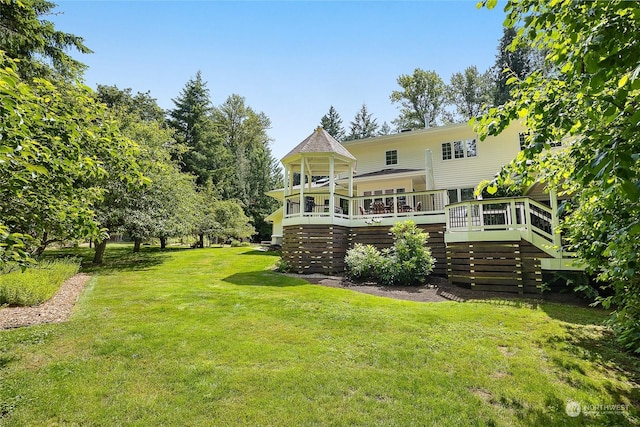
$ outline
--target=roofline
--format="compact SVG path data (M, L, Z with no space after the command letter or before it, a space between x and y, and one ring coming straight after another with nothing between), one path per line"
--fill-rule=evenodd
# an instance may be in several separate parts
M417 134L422 135L435 134L456 129L468 128L472 129L468 123L458 123L449 125L420 129L392 134L353 140L345 141L340 142L344 146L375 142L387 141L405 137L408 135L415 135Z

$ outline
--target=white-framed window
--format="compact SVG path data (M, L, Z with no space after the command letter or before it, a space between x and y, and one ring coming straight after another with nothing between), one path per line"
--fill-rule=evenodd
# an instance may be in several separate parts
M477 155L477 148L476 139L470 139L465 141L466 147L466 157L476 157Z
M442 159L445 160L450 160L452 157L452 152L451 143L447 142L442 144Z
M386 151L385 155L386 165L394 165L398 164L398 161L397 150L389 150L391 151Z
M460 188L456 189L451 189L447 190L449 199L449 204L471 200L475 200L474 188Z
M527 138L529 134L528 132L520 132L519 135L519 144L520 150L523 150L528 145Z
M477 157L477 146L476 139L470 139L466 140L462 140L451 142L442 143L442 160L451 160L452 158L459 159L473 157Z

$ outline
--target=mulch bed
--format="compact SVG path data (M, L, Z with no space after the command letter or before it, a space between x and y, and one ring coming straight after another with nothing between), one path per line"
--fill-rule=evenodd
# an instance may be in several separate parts
M32 307L10 307L0 308L0 329L7 329L46 323L57 323L66 321L70 316L74 306L83 290L92 276L80 273L75 275L63 283L59 290L51 299L40 305Z
M556 302L582 306L587 306L588 303L574 295L569 293L519 294L515 293L480 291L450 284L446 278L435 276L429 276L425 284L418 286L383 286L375 282L366 282L356 283L342 277L316 274L304 275L298 275L292 274L292 276L303 278L311 283L337 288L341 288L374 295L398 299L422 302L438 302L451 301L462 302L472 300L508 300L534 302Z

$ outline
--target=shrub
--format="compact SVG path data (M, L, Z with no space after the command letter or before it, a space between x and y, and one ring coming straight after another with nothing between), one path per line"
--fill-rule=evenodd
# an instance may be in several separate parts
M275 271L283 273L286 273L290 271L291 267L287 261L281 258L276 262L275 267Z
M432 257L430 248L425 246L429 236L415 225L414 221L407 221L397 224L390 229L394 237L394 245L386 259L390 261L384 266L392 271L384 275L388 278L382 283L389 284L405 284L424 283L427 277L433 270L435 259Z
M74 258L68 258L49 261L41 261L38 265L23 272L19 271L13 271L8 273L0 274L0 305L8 304L8 305L31 306L40 304L51 298L57 291L63 282L78 272L80 264L78 259Z
M364 245L356 243L353 248L348 251L345 259L347 275L351 278L359 280L375 279L382 257L380 251L372 245Z
M394 246L382 252L370 245L356 244L352 249L348 251L345 260L347 267L347 275L352 278L361 280L368 279L376 279L386 285L424 283L428 275L432 272L435 261L429 248L425 246L428 239L428 234L419 229L413 221L406 221L392 226L391 231L394 236Z

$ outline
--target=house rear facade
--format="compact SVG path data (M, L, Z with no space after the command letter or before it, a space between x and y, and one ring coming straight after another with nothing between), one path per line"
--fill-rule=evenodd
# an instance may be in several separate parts
M372 244L384 249L392 244L389 228L399 221L410 219L430 234L429 244L437 261L434 273L448 277L450 281L481 289L536 293L541 291L543 270L577 269L570 254L563 253L561 236L557 231L557 198L538 185L527 190L522 197L501 199L477 200L473 190L483 180L490 180L520 152L526 130L516 123L498 135L481 141L468 124L457 124L339 143L320 127L282 159L285 172L285 188L268 193L282 202L282 206L268 218L273 222L272 244L282 244L282 256L292 269L301 273L339 273L343 271L346 251L356 243Z

